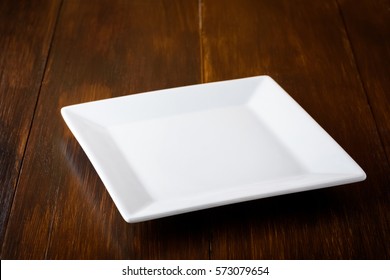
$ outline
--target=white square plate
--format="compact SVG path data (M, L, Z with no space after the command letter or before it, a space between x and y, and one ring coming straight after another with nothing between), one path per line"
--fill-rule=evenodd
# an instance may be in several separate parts
M249 200L289 193L344 184L364 180L367 175L342 148L268 75L249 78L183 87L121 97L64 107L61 112L67 124L92 163L126 222L137 222L180 213Z

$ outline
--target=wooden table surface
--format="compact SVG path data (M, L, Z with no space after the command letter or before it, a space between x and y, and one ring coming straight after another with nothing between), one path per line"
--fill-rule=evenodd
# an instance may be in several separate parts
M329 0L325 1L293 0L110 0L92 1L64 0L0 0L0 238L2 259L317 259L390 259L390 0ZM72 104L153 90L264 74L272 76L364 169L368 177L364 182L258 200L133 224L128 224L123 220L90 162L62 119L59 108Z

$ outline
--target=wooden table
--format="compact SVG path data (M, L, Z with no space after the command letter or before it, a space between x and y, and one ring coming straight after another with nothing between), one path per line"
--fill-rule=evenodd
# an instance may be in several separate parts
M0 237L2 259L305 259L388 259L390 253L390 0L269 1L263 0L121 0L84 1L70 0L1 0L0 5ZM60 108L66 105L153 90L264 74L270 75L279 82L362 167L367 173L367 180L360 183L263 199L134 224L127 224L120 215L91 164L60 116Z

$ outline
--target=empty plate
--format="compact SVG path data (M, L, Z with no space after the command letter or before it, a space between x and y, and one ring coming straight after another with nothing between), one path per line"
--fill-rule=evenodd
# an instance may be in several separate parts
M364 180L367 175L342 148L268 75L249 78L189 86L126 96L64 107L61 112L67 124L92 163L126 222L135 222L232 203L289 193L344 184Z

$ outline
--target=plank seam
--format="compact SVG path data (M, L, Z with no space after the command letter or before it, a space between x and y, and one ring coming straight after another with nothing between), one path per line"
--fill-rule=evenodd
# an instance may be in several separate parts
M203 2L202 0L198 0L198 9L199 27L199 37L200 55L200 64L201 83L204 83L205 79L204 74L204 67L203 46L203 22L202 24L203 18L203 13L202 15L203 9Z
M44 69L42 74L38 91L36 101L34 107L32 116L28 131L28 133L22 155L18 174L15 185L15 189L12 196L12 201L9 210L8 216L4 224L5 230L3 241L5 241L8 233L8 225L10 216L12 212L12 208L14 207L15 198L17 189L19 184L24 164L25 157L31 134L32 129L34 122L41 92L43 80L45 76L48 62L54 36L58 20L59 13L61 9L63 0L61 0L57 13L51 36L46 58L44 64ZM2 258L3 250L6 242L3 242L1 247L0 258ZM46 257L46 251L45 254Z
M342 10L340 5L339 0L335 0L336 4L338 8L341 20L344 27L345 33L347 37L349 46L357 72L360 83L360 85L364 92L366 99L366 103L368 104L371 115L373 118L375 125L375 130L377 131L378 137L388 164L389 166L390 164L390 160L386 152L386 148L380 131L378 125L371 102L369 96L366 84L365 83L362 78L361 72L357 58L355 50L353 46L351 38L348 31L348 27Z
M51 40L48 52L47 60L46 60L44 72L42 78L40 87L37 101L35 109L36 110L38 103L42 87L43 82L45 77L47 73L47 66L51 53L54 39L57 29L63 5L64 0L61 0L61 2L58 10ZM44 259L47 259L48 252L51 239L54 220L54 217L57 210L58 196L59 192L59 188L58 186L55 195L55 201L54 208L52 212L50 224L49 229L48 237L47 241L44 255ZM35 115L35 111L34 112L34 117Z

